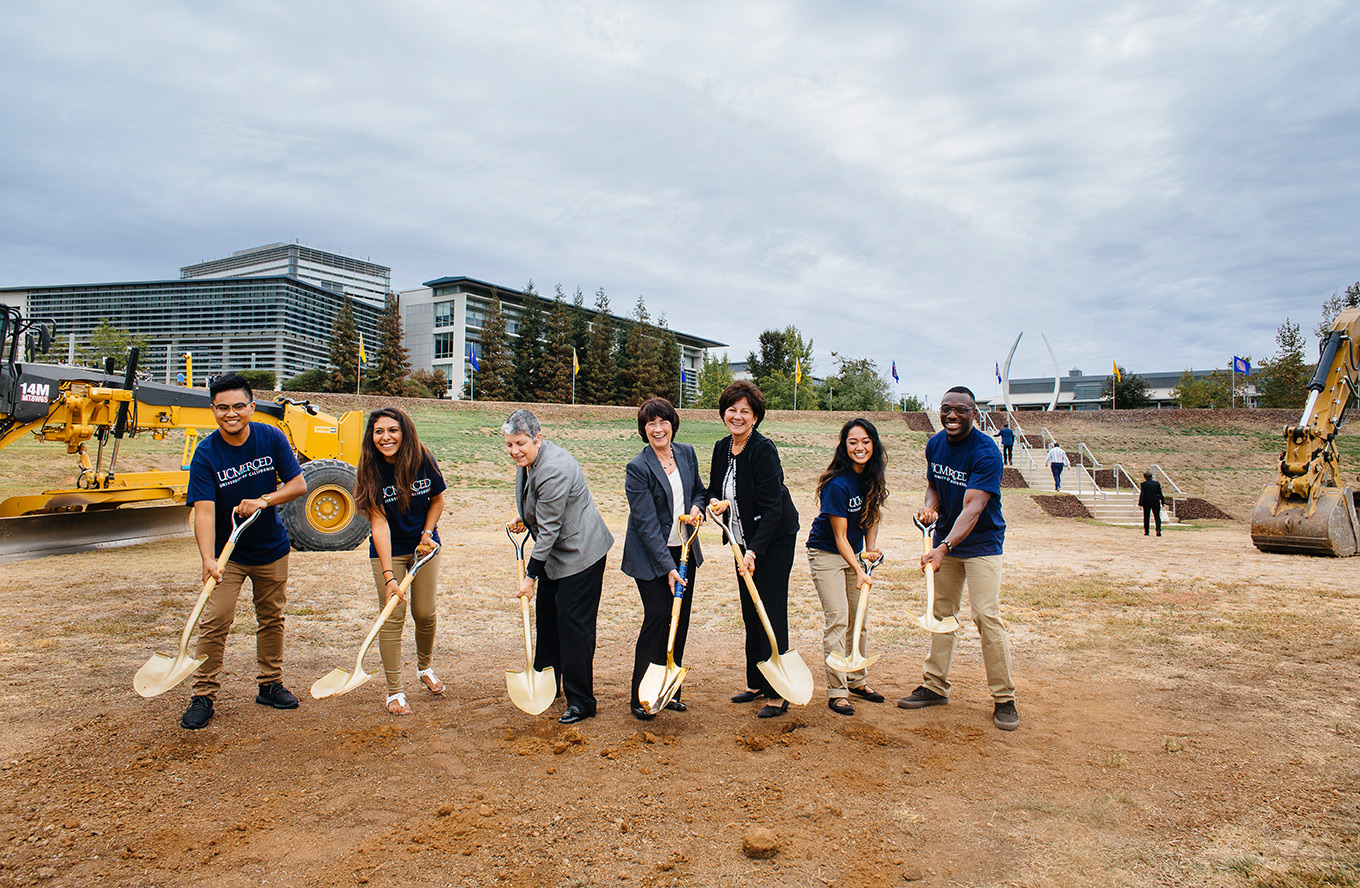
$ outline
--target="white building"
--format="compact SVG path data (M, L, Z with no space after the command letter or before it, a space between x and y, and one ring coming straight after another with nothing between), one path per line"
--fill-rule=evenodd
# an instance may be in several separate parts
M297 244L277 243L234 252L228 257L185 266L180 269L183 281L191 279L286 276L382 308L391 289L391 271L389 267Z

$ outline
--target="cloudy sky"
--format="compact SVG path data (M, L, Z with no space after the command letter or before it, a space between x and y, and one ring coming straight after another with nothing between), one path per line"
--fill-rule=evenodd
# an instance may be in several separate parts
M1324 298L1360 279L1360 83L1354 63L1360 20L1355 3L1289 2L764 2L331 2L7 2L0 17L0 285L177 278L179 266L267 243L293 240L391 265L397 290L448 274L511 285L606 291L620 312L641 296L675 328L730 343L732 360L743 359L762 329L794 324L813 338L818 374L831 370L831 352L897 363L902 391L930 398L959 382L993 395L993 368L1023 330L1011 376L1048 375L1045 333L1062 368L1106 373L1113 358L1136 373L1224 366L1232 354L1273 355L1275 330L1287 316L1312 329Z

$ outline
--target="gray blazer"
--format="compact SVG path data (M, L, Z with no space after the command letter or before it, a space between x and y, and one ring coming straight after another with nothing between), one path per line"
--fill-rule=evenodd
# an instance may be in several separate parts
M629 513L621 569L627 576L647 580L663 577L677 567L666 544L677 512L670 483L652 447L648 445L627 464L625 487L629 505ZM704 509L707 494L698 471L697 455L691 445L673 442L672 449L680 475L685 501L683 511L688 513L692 505ZM696 569L703 561L697 536L691 544Z
M529 472L519 467L516 472L516 505L519 515L535 540L531 557L543 563L547 577L556 580L576 574L590 567L607 554L614 540L596 507L579 464L569 453L545 439Z

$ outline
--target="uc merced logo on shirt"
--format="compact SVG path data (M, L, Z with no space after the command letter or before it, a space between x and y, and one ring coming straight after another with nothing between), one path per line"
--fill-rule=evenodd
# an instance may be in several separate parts
M952 485L966 487L969 473L940 463L932 462L931 465L932 474L938 479L946 481Z
M243 463L235 467L228 467L221 469L217 472L218 483L222 486L228 486L248 477L274 473L273 456L267 455Z

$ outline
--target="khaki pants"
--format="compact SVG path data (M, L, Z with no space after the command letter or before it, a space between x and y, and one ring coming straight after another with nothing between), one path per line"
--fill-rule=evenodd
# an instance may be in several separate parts
M981 637L983 658L990 690L995 703L1014 701L1015 688L1011 678L1011 660L1008 636L1000 615L999 593L1002 570L1002 555L965 558L946 557L935 578L934 618L938 619L957 614L961 605L962 592L966 581L972 617ZM948 696L950 685L948 677L956 640L956 633L932 633L930 653L924 667L924 686L935 693Z
M855 583L855 573L839 553L809 547L808 554L812 578L824 611L824 625L823 646L824 655L835 653L849 656L852 649L850 628L859 604L860 592ZM828 698L849 698L848 687L863 687L866 683L865 669L849 673L842 673L826 666L826 685ZM861 630L859 642L861 654L867 654L867 630L868 618L866 613L865 625Z
M418 669L427 669L431 665L437 620L435 600L439 564L442 551L424 565L414 579L407 593L411 614L414 622ZM402 638L408 602L399 601L378 632L379 647L384 669L388 696L402 692ZM386 585L380 560L375 558L371 560L379 607L386 606ZM415 559L413 555L391 557L392 569L398 583L402 582Z
M194 695L215 699L221 687L218 677L223 665L226 640L233 623L237 600L245 579L250 577L257 622L256 642L258 671L256 682L262 684L280 681L282 674L284 635L284 613L289 559L286 555L274 562L262 565L245 565L229 560L225 567L223 579L211 592L200 621L195 654L208 657L195 673Z

